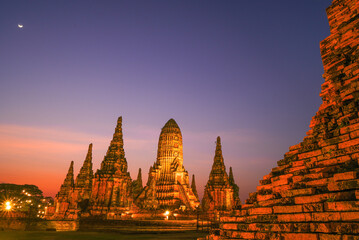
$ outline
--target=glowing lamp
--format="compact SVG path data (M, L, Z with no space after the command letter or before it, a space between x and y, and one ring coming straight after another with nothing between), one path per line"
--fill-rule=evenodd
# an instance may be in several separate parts
M164 216L166 216L166 220L168 220L169 219L170 211L166 210L168 211L165 211Z
M12 208L11 202L10 201L6 201L5 204L5 210L10 211Z

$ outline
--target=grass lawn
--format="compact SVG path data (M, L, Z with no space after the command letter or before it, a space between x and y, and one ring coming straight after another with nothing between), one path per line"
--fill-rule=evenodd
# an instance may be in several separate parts
M138 240L166 240L164 239L173 240L182 240L186 239L193 240L206 235L205 233L190 232L172 233L160 233L156 234L152 233L140 234L129 234L117 233L83 232L62 232L28 231L0 231L0 239L3 240Z

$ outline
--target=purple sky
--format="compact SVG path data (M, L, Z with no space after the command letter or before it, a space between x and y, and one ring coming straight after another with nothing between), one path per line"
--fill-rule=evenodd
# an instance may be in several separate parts
M123 116L125 151L131 176L136 177L138 167L142 168L145 181L149 167L156 159L157 143L161 128L170 118L174 118L181 128L184 142L184 166L190 175L195 174L200 196L207 181L214 155L216 137L221 135L224 158L227 169L232 165L242 201L255 189L259 180L273 168L290 146L300 142L309 128L309 122L321 103L319 95L323 70L318 43L329 35L329 27L324 9L330 5L331 0L221 1L59 1L0 1L0 182L37 184L47 195L54 195L62 183L71 160L75 161L75 174L83 163L90 141L94 144L94 169L99 168L113 134L118 116ZM16 26L20 23L25 26L21 29Z

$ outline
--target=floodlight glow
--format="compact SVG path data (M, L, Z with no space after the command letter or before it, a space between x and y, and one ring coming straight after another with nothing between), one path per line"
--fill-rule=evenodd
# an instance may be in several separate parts
M6 201L5 204L5 210L10 211L12 208L11 202L10 201Z

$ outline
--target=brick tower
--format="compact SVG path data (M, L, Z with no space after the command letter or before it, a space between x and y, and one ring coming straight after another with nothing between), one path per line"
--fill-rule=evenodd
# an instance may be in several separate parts
M127 163L123 146L122 117L119 116L113 137L107 152L101 164L101 168L95 174L93 182L90 206L92 216L93 215L105 215L110 219L120 218L122 212L130 210L132 202L132 195L131 191L132 181L129 173L127 170Z
M156 163L150 169L147 185L137 199L135 203L145 209L154 208L162 208L177 209L184 206L188 209L194 210L200 203L189 185L189 179L188 174L183 165L183 152L182 135L179 127L174 119L170 119L162 129L159 139L157 157Z
M208 182L205 187L204 195L202 201L202 207L205 212L213 213L215 211L228 211L234 209L238 200L238 189L233 188L235 184L232 174L232 179L233 183L231 183L224 164L224 158L223 160L221 141L220 137L217 137L215 154L213 163Z
M206 239L279 239L288 240L311 239L315 240L336 239L359 239L359 169L358 165L359 157L359 11L359 2L355 0L334 0L327 10L331 35L320 43L321 52L324 69L322 89L320 95L323 101L318 111L311 121L307 135L300 144L292 146L275 168L261 180L256 192L252 193L240 211L235 211L234 216L221 218L221 227Z

